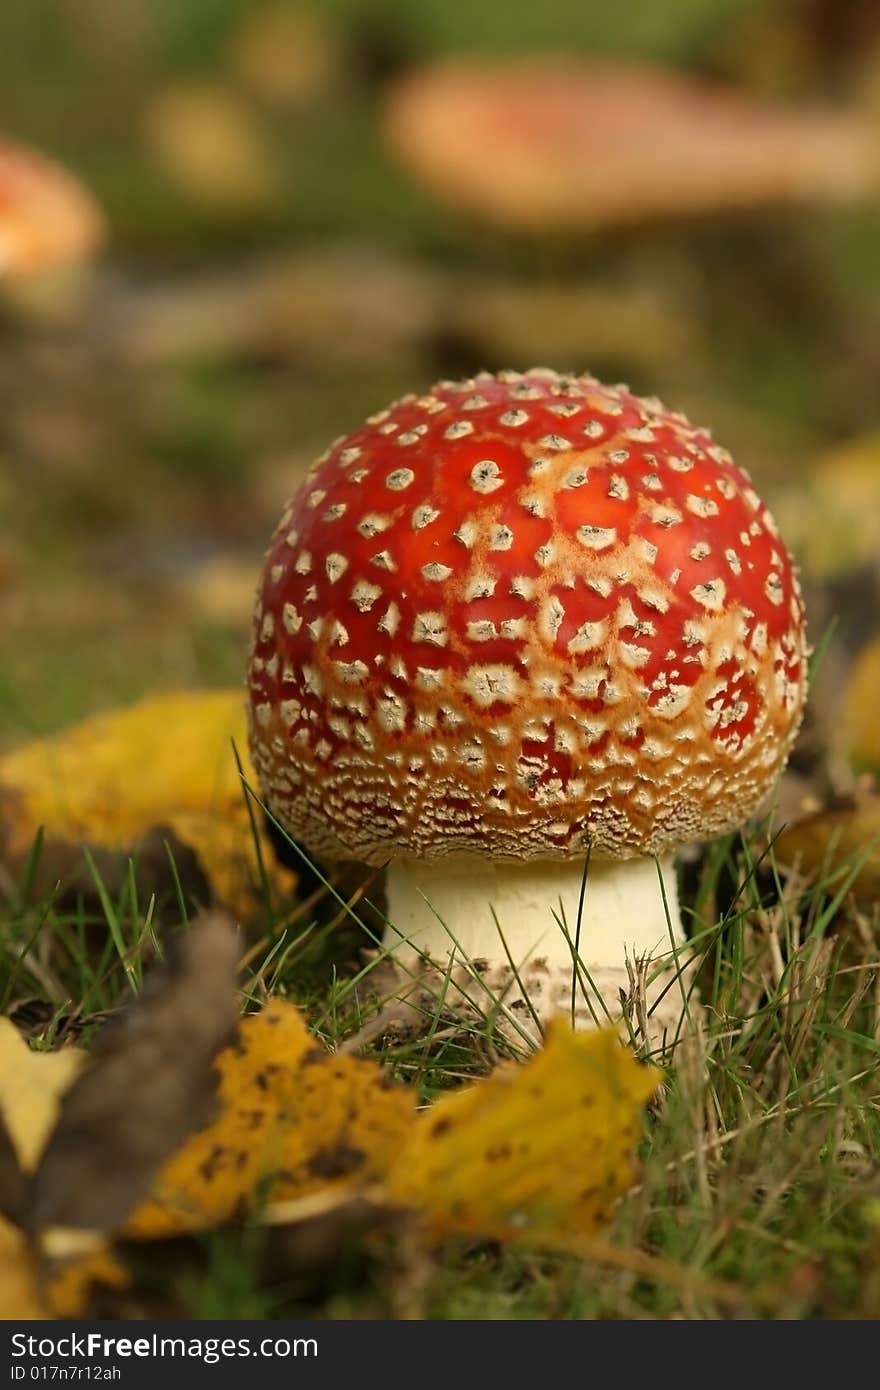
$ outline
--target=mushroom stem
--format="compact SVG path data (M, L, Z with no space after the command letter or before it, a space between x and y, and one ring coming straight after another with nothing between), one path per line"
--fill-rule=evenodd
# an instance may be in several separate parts
M555 1012L571 1013L574 982L574 1026L584 1028L621 1016L621 990L628 995L632 984L626 961L666 958L669 968L647 984L646 1001L651 1020L649 1031L655 1042L667 1030L671 1037L683 1009L681 990L674 981L675 951L684 944L673 858L591 861L585 884L583 862L480 863L460 855L429 863L404 857L391 862L387 882L388 923L382 944L401 968L414 974L426 956L446 973L451 955L465 967L456 977L457 990L464 993L459 976L475 975L525 1025L536 1016L542 1023ZM493 1000L473 981L466 992L486 1013ZM577 939L577 969L573 958Z

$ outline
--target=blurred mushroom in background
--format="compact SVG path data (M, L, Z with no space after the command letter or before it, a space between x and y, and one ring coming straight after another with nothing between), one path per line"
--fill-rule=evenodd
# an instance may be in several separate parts
M271 106L286 107L307 106L341 84L346 75L346 53L342 34L333 16L324 10L285 1L247 9L243 22L233 36L229 53L230 66L238 79L262 101Z
M496 225L523 231L587 231L820 200L846 200L874 192L877 186L876 142L860 113L814 105L788 107L758 101L733 88L649 66L546 58L510 61L448 60L424 67L391 85L381 120L386 147L416 179L444 201Z
M72 174L54 162L0 135L0 278L31 275L88 257L100 246L105 234L104 219L94 199Z
M144 143L164 176L188 198L219 211L256 212L272 205L277 195L280 176L278 164L262 124L250 105L227 84L211 81L175 83L156 91L143 114Z
M0 134L0 307L38 320L63 318L74 309L83 285L79 272L104 241L107 226L96 201L76 177L56 162ZM9 526L0 539L0 621L9 617L5 607L21 582L23 558L22 537ZM4 427L9 430L9 414L5 397L6 378L0 376L0 391L3 395ZM0 477L0 515L5 500ZM45 402L40 403L41 418L45 419ZM6 453L0 459L6 465Z

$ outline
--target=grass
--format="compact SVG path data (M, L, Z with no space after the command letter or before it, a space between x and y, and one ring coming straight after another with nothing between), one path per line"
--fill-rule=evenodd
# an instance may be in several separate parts
M872 926L849 909L847 893L858 863L839 866L814 885L784 876L757 834L724 840L706 849L686 901L703 1005L679 1043L642 1146L640 1180L618 1210L608 1245L593 1258L503 1249L491 1243L454 1242L429 1256L392 1242L370 1251L354 1240L328 1271L320 1262L279 1274L271 1240L247 1231L216 1231L177 1252L168 1270L161 1250L137 1255L146 1287L163 1268L164 1306L192 1316L510 1318L872 1318L880 1316L880 984ZM372 964L357 969L358 934L344 916L359 911L330 883L284 916L271 908L245 954L243 1008L282 992L303 1005L330 1046L359 1045L427 1099L486 1072L511 1044L496 1032L491 1006L468 1027L456 1024L442 997L419 1035L407 1037L387 1026L370 1037ZM85 1040L140 982L144 969L179 925L181 908L139 902L134 868L113 899L92 862L95 893L70 905L61 896L29 906L29 889L41 847L38 842L18 884L9 886L0 947L0 998L43 1048L71 1030Z

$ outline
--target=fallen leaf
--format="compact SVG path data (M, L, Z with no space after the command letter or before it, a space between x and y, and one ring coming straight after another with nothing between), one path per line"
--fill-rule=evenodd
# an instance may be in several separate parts
M154 1238L220 1224L250 1212L296 1223L330 1212L365 1193L379 1206L407 1210L437 1235L461 1233L548 1243L591 1233L607 1219L616 1200L630 1186L640 1107L658 1086L660 1072L637 1063L612 1030L575 1034L562 1022L551 1029L545 1047L524 1067L509 1065L415 1118L412 1092L391 1085L375 1062L329 1054L312 1040L299 1013L283 1000L276 1000L241 1023L236 1042L218 1058L220 1112L212 1125L193 1137L162 1169L152 1197L125 1223L127 1236Z
M34 1320L47 1318L53 1315L44 1300L40 1289L37 1268L25 1237L19 1229L0 1216L0 1316L5 1320Z
M398 1155L386 1181L389 1198L417 1214L435 1235L465 1234L546 1244L592 1233L609 1218L614 1204L633 1182L633 1151L638 1139L640 1110L659 1085L660 1071L637 1063L612 1029L575 1034L563 1020L552 1024L543 1047L525 1066L503 1065L486 1080L438 1102L422 1117Z
M60 1101L87 1060L88 1054L79 1048L67 1047L51 1052L31 1049L7 1019L0 1017L0 1111L22 1171L29 1172L37 1162L50 1132L56 1123Z
M25 1196L25 1180L17 1152L2 1111L0 1109L0 1218L15 1221L21 1220Z
M574 1250L590 1239L631 1183L641 1107L659 1084L658 1069L640 1065L613 1030L574 1034L563 1020L550 1027L544 1047L524 1066L511 1064L417 1115L413 1090L393 1084L374 1061L329 1052L312 1038L299 1011L280 998L240 1022L231 1043L219 1052L220 995L232 996L225 943L204 926L184 938L191 950L182 970L154 983L153 994L125 1010L127 1024L101 1039L92 1062L62 1097L59 1120L36 1167L26 1225L38 1234L44 1268L36 1267L29 1244L12 1227L0 1228L0 1289L6 1281L12 1303L29 1315L82 1316L92 1307L92 1286L124 1288L130 1277L101 1232L130 1240L166 1238L248 1218L292 1229L291 1250L318 1252L325 1265L346 1233L392 1229L407 1220L431 1240L460 1234ZM215 1117L181 1143L181 1135L197 1121L211 1092L207 1074L212 1059L217 1080ZM149 1183L149 1196L130 1210ZM35 1085L51 1084L45 1069Z
M41 1319L49 1317L78 1317L88 1313L94 1285L122 1289L129 1281L129 1275L110 1250L101 1244L74 1258L47 1262L44 1251L37 1252L24 1231L26 1184L11 1138L0 1115L0 1317L11 1319ZM32 1078L38 1090L48 1079L45 1069Z
M175 84L155 93L145 114L144 129L147 145L165 173L191 198L215 206L235 209L262 208L273 203L279 186L280 172L263 125L251 107L231 89L215 82Z
M28 1225L35 1231L57 1226L99 1231L117 1226L147 1191L160 1165L207 1116L214 1102L212 1062L235 1020L234 978L238 952L235 932L216 914L201 921L175 941L176 957L169 966L151 973L140 996L102 1031L85 1067L61 1099L57 1121L33 1173L27 1211Z
M72 1259L53 1261L46 1273L42 1288L42 1295L54 1318L75 1318L87 1315L96 1287L121 1291L130 1285L132 1277L111 1250L102 1247Z
M809 880L827 879L829 893L836 893L850 877L848 892L857 906L870 914L880 896L880 795L861 791L843 804L826 809L805 818L785 831L775 840L775 856L782 865L796 865Z
M128 849L163 824L195 850L217 902L239 917L248 917L260 902L259 869L250 818L232 744L238 748L246 781L257 784L248 757L242 692L237 690L187 691L152 696L126 708L91 717L58 734L31 742L0 759L0 842L10 860L25 860L41 826L48 840L115 850ZM292 894L295 876L276 865L266 837L261 836L264 865L280 896Z
M867 645L857 657L849 673L844 692L839 726L846 753L859 765L880 770L880 721L877 716L877 693L880 688L880 638Z
M232 43L230 55L236 73L261 99L282 105L309 103L324 95L342 76L344 60L340 38L330 16L313 8L293 7L283 3L264 6L248 12Z
M55 912L82 911L101 920L102 891L113 903L128 893L133 872L139 901L143 903L154 902L153 917L161 919L169 906L177 913L182 899L187 913L194 916L212 902L214 895L194 849L168 825L157 825L120 849L109 849L93 844L89 844L90 860L83 854L83 843L73 843L43 837L39 854L28 871L32 902L42 902L51 898ZM187 836L198 838L198 827L186 826Z
M782 492L774 511L788 544L808 574L826 580L867 565L877 565L876 520L880 503L880 434L847 441L817 458L809 469L799 475L795 485Z
M375 1062L330 1054L311 1037L299 1012L279 998L241 1022L235 1042L217 1058L219 1111L215 1122L196 1135L165 1165L154 1187L153 1200L140 1207L125 1224L127 1235L156 1237L221 1223L267 1204L299 1199L313 1192L336 1188L341 1195L383 1178L412 1124L415 1110L413 1093L390 1083Z

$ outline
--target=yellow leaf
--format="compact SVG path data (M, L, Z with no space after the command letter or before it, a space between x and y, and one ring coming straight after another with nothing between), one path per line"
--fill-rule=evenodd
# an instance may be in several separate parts
M57 735L34 741L0 759L0 832L6 832L8 854L26 855L41 825L48 838L121 850L153 827L167 825L196 852L218 901L239 917L247 915L258 899L258 868L248 812L232 745L234 739L248 783L256 787L256 779L248 759L243 694L237 690L177 692L149 697L129 707L94 716ZM264 863L283 893L292 891L293 877L275 866L271 849L264 841Z
M0 1318L11 1320L28 1320L82 1317L89 1314L92 1290L95 1285L117 1289L125 1288L130 1282L129 1274L108 1249L98 1245L95 1250L49 1265L42 1278L39 1261L23 1232L0 1216Z
M136 1208L121 1230L124 1237L148 1239L203 1229L270 1208L269 1219L297 1221L359 1196L409 1212L434 1237L462 1234L567 1247L594 1234L631 1183L641 1107L657 1087L661 1073L638 1063L612 1030L574 1034L562 1020L550 1028L544 1047L525 1066L505 1065L488 1078L416 1115L413 1091L391 1084L374 1061L330 1054L311 1037L298 1010L278 998L240 1023L235 1040L217 1056L218 1112L214 1120L188 1140L161 1168L150 1199ZM57 1268L46 1287L50 1308L61 1316L86 1308L92 1281L121 1287L127 1276L102 1245ZM33 1105L53 1079L45 1067L32 1078ZM8 1062L15 1069L22 1059L13 1047Z
M190 197L216 207L236 209L261 208L272 203L277 191L280 172L264 127L257 114L233 89L216 82L174 84L156 92L145 114L144 131L149 148L164 172Z
M391 1200L422 1214L435 1235L459 1233L539 1242L590 1234L607 1219L616 1200L632 1183L632 1152L638 1139L640 1109L659 1084L660 1072L637 1063L612 1030L576 1034L561 1020L551 1027L544 1047L524 1066L507 1065L466 1091L441 1100L423 1115L396 1160L386 1183Z
M852 666L845 688L840 724L841 738L846 750L857 764L880 770L880 721L877 717L877 693L880 688L880 639L875 639L861 651Z
M53 1316L42 1297L38 1282L35 1264L24 1234L0 1216L0 1317L6 1320L30 1320L43 1319Z
M413 1094L402 1087L391 1086L377 1064L362 1059L334 1056L315 1043L295 1007L277 998L259 1013L243 1019L235 1042L217 1057L219 1109L217 1120L191 1138L160 1172L152 1200L138 1208L126 1224L126 1234L148 1238L218 1224L269 1202L289 1201L318 1190L363 1188L384 1175L414 1120Z
M774 510L787 543L809 574L828 579L857 569L862 565L874 563L877 551L876 519L880 502L880 435L870 435L847 441L820 457L780 498Z
M128 1235L147 1238L214 1225L270 1203L275 1211L314 1194L339 1200L372 1187L372 1196L421 1216L434 1234L468 1233L501 1239L527 1238L544 1243L590 1234L607 1219L615 1201L631 1185L640 1108L659 1084L659 1071L638 1064L612 1031L576 1035L562 1022L551 1029L545 1048L526 1065L500 1068L492 1077L442 1101L416 1119L411 1093L390 1085L374 1062L330 1055L314 1044L295 1008L278 999L242 1023L236 1043L219 1057L221 1113L213 1124L192 1138L161 1172L152 1201L138 1209L125 1227Z
M25 1171L30 1171L39 1159L48 1136L56 1121L60 1099L80 1070L87 1056L86 1052L70 1047L52 1052L39 1052L31 1049L8 1020L0 1018L0 1110L14 1145L20 1166Z
M341 37L337 32L331 17L317 10L290 6L287 0L282 2L247 10L240 30L234 37L230 54L236 74L262 99L279 104L312 102L325 94L342 75L344 60Z
M94 1286L118 1290L127 1288L131 1281L129 1273L110 1250L101 1245L93 1251L70 1259L60 1261L50 1268L44 1283L44 1298L54 1318L84 1317L88 1314Z
M0 1318L13 1320L84 1317L89 1313L93 1287L98 1284L106 1288L123 1289L130 1283L130 1276L108 1248L99 1242L82 1253L48 1264L38 1258L25 1233L0 1216Z

